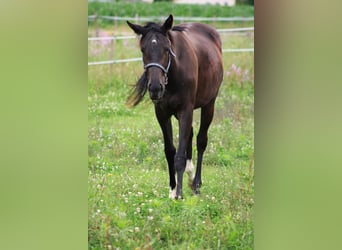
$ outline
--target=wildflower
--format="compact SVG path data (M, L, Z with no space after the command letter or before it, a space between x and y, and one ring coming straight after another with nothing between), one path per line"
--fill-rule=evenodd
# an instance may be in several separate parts
M140 231L139 227L135 227L134 229L134 233L135 231L136 233Z
M236 71L236 74L239 75L241 74L241 68L239 66Z
M140 207L137 207L136 209L137 213L140 213L141 210Z
M147 219L149 220L153 220L155 218L152 216L148 216Z

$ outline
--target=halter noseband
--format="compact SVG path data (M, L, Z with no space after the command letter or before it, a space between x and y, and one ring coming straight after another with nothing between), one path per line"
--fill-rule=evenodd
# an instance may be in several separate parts
M144 68L145 72L148 68L153 67L157 67L161 69L164 73L164 77L165 79L164 84L167 85L168 83L168 79L167 75L171 65L171 59L170 54L175 57L176 57L175 53L173 52L171 47L169 48L168 57L168 63L166 69L165 67L158 63L149 63L145 65L144 64Z

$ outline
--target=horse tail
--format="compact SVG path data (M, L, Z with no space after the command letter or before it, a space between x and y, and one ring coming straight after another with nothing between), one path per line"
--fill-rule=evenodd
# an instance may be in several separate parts
M132 107L133 107L140 103L140 102L143 98L147 90L147 86L148 80L146 74L146 72L144 72L140 78L134 86L133 86L130 94L126 100L126 105L131 108Z

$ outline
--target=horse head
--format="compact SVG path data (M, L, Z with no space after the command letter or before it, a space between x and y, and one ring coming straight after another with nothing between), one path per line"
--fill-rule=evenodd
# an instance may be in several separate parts
M173 17L171 14L162 25L150 22L143 26L133 24L128 21L127 22L129 26L136 34L141 35L140 43L140 47L142 54L144 66L144 77L147 82L145 85L153 102L157 102L161 100L164 95L166 86L168 83L168 75L171 65L172 59L171 57L175 55L171 47L171 43L168 37L168 32L172 27L173 21Z

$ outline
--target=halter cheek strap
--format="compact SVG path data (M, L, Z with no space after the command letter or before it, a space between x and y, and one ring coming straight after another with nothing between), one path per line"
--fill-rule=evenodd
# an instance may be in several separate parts
M161 69L164 73L165 82L164 83L166 86L168 83L168 79L167 75L171 65L171 59L170 54L175 57L176 57L175 53L173 52L171 47L170 47L168 55L168 63L166 68L160 64L158 63L149 63L145 65L144 66L145 72L147 68L153 67L157 67Z

